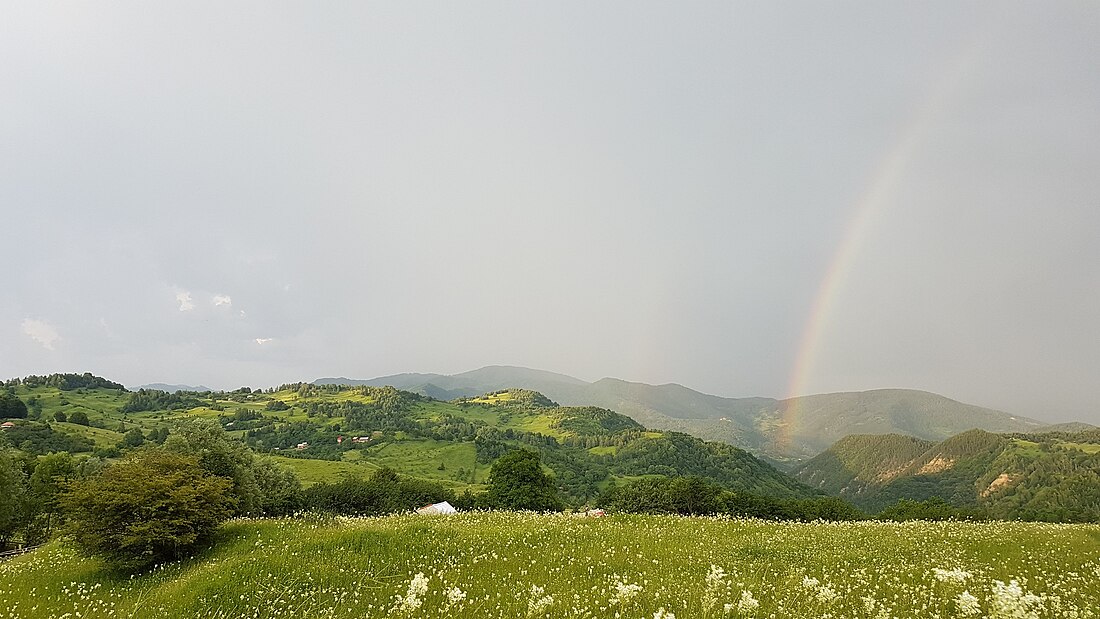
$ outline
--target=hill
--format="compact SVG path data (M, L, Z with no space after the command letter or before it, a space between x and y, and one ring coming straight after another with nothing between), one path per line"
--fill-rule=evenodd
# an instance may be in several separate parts
M127 434L137 428L147 439L160 438L179 421L194 417L216 419L229 433L244 440L257 453L268 454L295 471L306 485L348 474L365 475L385 465L405 474L441 482L457 490L480 487L486 480L493 461L511 449L522 447L539 451L563 491L575 502L590 500L610 484L650 476L697 475L729 489L786 498L807 497L816 493L741 449L674 432L650 431L634 420L609 409L591 406L561 406L537 391L517 389L499 390L445 402L392 387L292 384L265 390L240 389L230 392L180 392L79 388L69 391L41 382L12 384L15 395L28 403L31 414L6 432L14 444L37 456L54 451L86 452L109 458L128 448Z
M193 392L210 392L215 390L201 385L193 386L179 384L152 383L143 385L133 389L135 391L140 389L164 391L170 393L174 393L178 391Z
M701 393L677 384L652 385L609 378L590 383L565 375L508 366L493 366L450 376L434 374L403 374L362 381L343 379L319 379L316 384L384 384L437 397L440 393L454 398L513 387L536 390L565 405L590 405L612 409L627 415L647 427L686 433L710 441L720 441L739 447L775 463L792 465L816 455L850 433L882 434L897 433L937 441L974 427L996 432L1029 432L1044 426L1041 422L963 403L923 391L893 389L851 393L822 394L782 400L767 398L728 398Z
M898 435L848 436L795 470L796 478L827 493L841 496L866 509L876 511L900 499L923 500L938 498L959 507L975 508L995 517L1058 520L1100 520L1100 430L1073 433L1060 432L1000 435L973 429L936 444Z

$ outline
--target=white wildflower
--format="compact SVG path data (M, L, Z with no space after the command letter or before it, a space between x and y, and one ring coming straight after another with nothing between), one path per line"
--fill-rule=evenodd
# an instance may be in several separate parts
M946 583L962 584L973 575L969 572L958 568L947 570L939 568L933 568L932 572L936 580Z
M675 614L669 611L666 611L664 607L660 607L659 610L654 613L653 619L675 619Z
M737 604L737 609L739 613L743 614L755 611L759 606L759 601L754 597L750 591L746 590L742 592L741 597Z
M422 605L423 601L422 597L427 593L429 578L422 573L417 573L410 582L407 591L405 595L397 595L393 612L400 614L409 614L416 610Z
M530 596L528 600L528 609L527 616L532 617L542 615L554 602L552 595L544 595L545 591L543 587L536 585L532 585L530 592Z
M449 608L465 600L466 598L466 593L456 586L445 590L444 593L447 603L446 608Z
M637 595L642 589L641 585L627 583L621 579L616 577L612 585L614 592L610 600L610 605L622 605Z
M721 585L726 575L725 571L722 567L712 564L708 573L705 579L706 585L708 589L714 589Z
M955 598L957 613L960 617L972 617L980 615L981 611L978 598L967 591L964 591Z
M989 605L989 619L1038 619L1042 604L1041 598L1035 594L1025 593L1017 581L1013 580L1006 584L995 579Z

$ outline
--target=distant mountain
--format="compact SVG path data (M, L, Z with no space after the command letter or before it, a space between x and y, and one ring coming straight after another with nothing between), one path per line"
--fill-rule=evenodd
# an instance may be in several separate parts
M960 507L983 508L995 517L1061 520L1094 520L1100 517L1100 430L1073 433L1051 432L1000 435L974 429L936 443L895 434L848 436L795 470L793 475L804 483L829 494L838 495L870 511L877 511L901 499L920 500L938 498Z
M197 392L210 392L215 391L209 387L201 386L193 386L178 384L150 383L132 389L135 391L139 389L155 390L164 391L170 393L174 393L178 391Z
M509 366L492 366L456 375L422 374L402 374L361 381L346 379L319 379L315 384L388 385L441 399L450 399L513 387L535 390L564 405L592 405L611 409L626 414L647 427L682 432L708 440L725 442L747 450L778 464L796 464L821 452L841 438L851 433L872 434L899 433L936 442L974 427L996 432L1029 432L1044 426L1039 421L962 403L931 393L912 390L879 390L863 392L814 395L784 400L768 398L727 398L701 393L677 384L652 385L607 378L591 383L562 374Z

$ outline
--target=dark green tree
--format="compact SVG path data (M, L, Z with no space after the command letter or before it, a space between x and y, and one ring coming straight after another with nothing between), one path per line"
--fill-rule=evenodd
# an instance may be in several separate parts
M69 520L66 528L84 554L102 558L110 568L126 571L137 571L159 563L187 556L212 536L218 525L232 515L235 501L231 494L232 484L230 480L210 474L202 468L196 458L159 450L145 450L128 459L110 466L94 477L73 482L61 496L60 502Z
M25 513L26 476L21 464L16 456L16 452L2 443L4 438L0 437L0 549L5 549L12 536L23 525Z
M63 488L76 474L76 468L72 456L66 452L55 452L39 458L29 482L28 504L34 516L28 527L27 533L28 541L35 542L49 538L56 526L60 510L58 499Z
M54 420L58 422L63 423L67 421L67 415L62 411L58 411L54 413Z
M68 421L71 423L86 426L90 426L90 421L87 415L84 411L77 410L68 417Z
M135 448L145 444L145 437L140 428L135 427L128 431L126 433L119 444L120 449Z
M8 418L25 419L28 415L28 410L26 405L22 400L6 391L0 392L0 418Z
M492 508L515 510L553 511L561 510L563 505L554 481L542 468L539 454L525 449L512 451L500 457L492 464L488 483L487 502Z

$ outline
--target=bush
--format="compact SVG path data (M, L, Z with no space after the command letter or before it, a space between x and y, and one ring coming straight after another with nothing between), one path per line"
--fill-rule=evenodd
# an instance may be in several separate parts
M71 423L86 426L90 426L90 421L87 415L84 411L77 410L68 417L68 421Z
M113 570L134 571L186 556L211 537L219 524L230 516L235 503L230 494L232 481L205 473L196 458L150 449L106 468L99 475L71 483L61 497L61 504L68 518L67 530L85 554L102 558Z
M439 483L399 476L392 469L384 468L375 471L369 479L347 476L335 483L319 483L303 491L302 496L305 507L324 512L344 514L371 515L410 511L428 504L454 500L454 494Z

